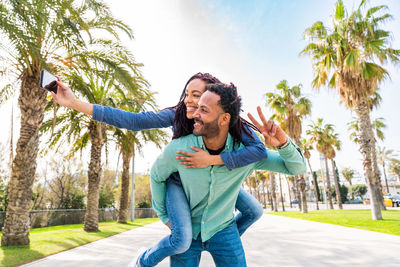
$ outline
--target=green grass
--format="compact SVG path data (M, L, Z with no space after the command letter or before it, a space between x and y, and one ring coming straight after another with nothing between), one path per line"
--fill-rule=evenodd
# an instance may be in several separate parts
M92 242L104 238L117 234L158 221L160 219L154 218L148 218L144 219L136 219L134 223L121 224L114 221L112 222L103 222L99 223L99 232L84 232L82 224L56 226L32 229L30 232L30 246L10 247L0 247L0 266L15 266L54 254L66 250Z
M332 224L379 232L389 234L400 235L400 211L394 210L383 210L382 215L384 220L379 220L373 221L371 218L371 210L320 210L318 211L310 211L305 214L298 212L283 212L273 213L269 212L268 214L276 215L300 219L313 221Z

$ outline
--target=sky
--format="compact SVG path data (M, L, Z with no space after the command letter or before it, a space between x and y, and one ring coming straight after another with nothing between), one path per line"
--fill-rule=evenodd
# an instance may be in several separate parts
M302 84L303 94L312 101L312 115L304 121L303 131L307 129L309 124L317 118L323 118L325 122L333 124L342 142L342 149L337 152L336 162L340 168L351 167L362 173L362 158L356 145L350 142L346 124L355 116L341 104L336 92L323 87L319 92L312 88L311 83L313 75L311 61L308 56L299 56L300 51L307 45L302 36L305 29L317 21L322 21L329 27L335 1L331 0L320 1L316 0L293 1L287 0L274 1L258 0L240 1L220 0L169 0L135 1L109 0L108 3L115 17L121 19L133 29L135 40L122 39L123 43L132 50L137 62L145 64L141 71L150 84L150 90L157 92L156 98L160 109L175 105L188 78L198 72L209 72L225 83L234 82L243 100L243 118L248 112L255 113L259 104L267 117L273 113L266 106L265 92L274 92L276 84L285 79L290 86ZM400 81L399 68L389 64L385 66L392 77L379 86L383 100L381 106L372 114L372 118L383 117L387 125L385 132L386 139L380 145L400 152L400 147L396 138L400 128L397 117ZM392 47L400 49L400 1L369 1L369 6L375 6L381 3L386 4L394 19L385 25L385 29L392 31ZM141 155L136 157L135 166L137 172L144 172L149 169L161 151L152 145L146 145ZM1 122L5 129L9 129L9 111L12 104L8 103L0 108ZM311 162L315 170L320 168L319 154L313 150ZM358 5L360 1L346 0L344 4L349 12ZM0 137L4 144L9 138L9 130L2 130Z

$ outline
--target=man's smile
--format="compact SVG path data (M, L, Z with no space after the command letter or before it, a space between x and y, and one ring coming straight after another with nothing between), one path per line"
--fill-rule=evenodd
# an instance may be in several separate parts
M194 122L194 128L196 128L200 127L204 125L203 121L202 121L198 119L194 119L195 124Z

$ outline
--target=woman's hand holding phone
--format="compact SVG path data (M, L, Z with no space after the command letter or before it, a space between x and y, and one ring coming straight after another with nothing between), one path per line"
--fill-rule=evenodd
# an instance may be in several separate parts
M58 78L57 85L58 86L57 93L51 92L52 95L55 101L59 104L66 107L70 108L74 108L74 104L76 101L76 99L70 88L63 84L61 81L60 77L56 76Z
M56 95L53 91L51 93L55 101L60 105L77 110L78 111L84 113L88 115L92 115L93 113L93 105L76 99L73 93L70 88L63 84L59 76L56 76L58 80L57 83L58 87L58 91Z

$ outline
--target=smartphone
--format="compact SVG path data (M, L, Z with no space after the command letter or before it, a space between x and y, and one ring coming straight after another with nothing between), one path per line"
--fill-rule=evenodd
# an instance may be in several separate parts
M53 91L56 95L57 93L57 85L56 81L58 80L56 76L55 76L49 72L43 69L41 71L40 83L40 87L49 91Z

